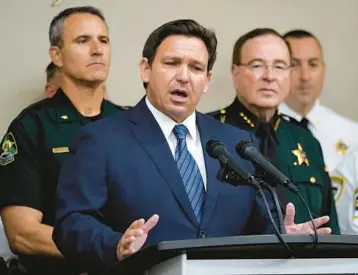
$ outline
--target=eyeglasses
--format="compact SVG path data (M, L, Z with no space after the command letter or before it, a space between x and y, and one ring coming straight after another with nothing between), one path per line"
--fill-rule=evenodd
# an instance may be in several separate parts
M268 69L271 69L272 73L279 76L284 75L292 68L291 66L279 63L270 65L266 63L262 62L255 62L251 63L244 64L242 63L236 65L238 66L243 66L247 68L256 75L262 76Z

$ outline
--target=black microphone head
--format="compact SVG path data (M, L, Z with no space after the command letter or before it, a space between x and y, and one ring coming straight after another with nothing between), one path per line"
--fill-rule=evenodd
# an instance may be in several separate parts
M222 146L223 145L220 141L214 140L209 140L206 144L206 150L209 156L215 159L219 158L218 157L218 156L215 151L217 150L215 150L218 146Z
M247 148L251 146L254 146L253 143L250 142L246 140L242 140L237 143L235 148L237 153L240 157L244 158L244 153Z

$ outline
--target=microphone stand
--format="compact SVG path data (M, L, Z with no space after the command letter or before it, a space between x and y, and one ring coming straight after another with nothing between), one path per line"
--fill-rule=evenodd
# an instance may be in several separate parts
M259 181L252 176L244 180L248 181L248 184L253 186L260 191L261 195L265 201L267 200L261 187L262 186L268 189L271 193L273 197L274 204L278 214L279 230L279 234L287 234L287 232L284 225L284 221L283 217L282 208L281 208L277 193L276 188L271 186L261 179ZM238 182L241 178L225 163L221 163L221 167L217 175L217 179L223 182L226 182L235 186L239 185ZM268 205L266 205L269 214L271 219L271 214L270 209ZM275 223L273 219L270 220L275 227Z
M280 241L291 255L293 255L293 251L291 249L282 237L280 231L282 231L282 228L278 229L274 219L272 215L271 210L264 192L261 186L261 184L266 186L266 183L263 184L256 180L254 176L250 176L244 179L248 185L254 186L260 193L262 197L270 219L272 225L275 231L276 235ZM221 167L217 174L217 179L223 182L226 182L234 186L240 185L242 181L240 181L241 177L225 163L220 162ZM281 220L282 218L282 214L276 194L277 203L275 202L277 208L277 212L281 214ZM286 232L286 230L283 231Z

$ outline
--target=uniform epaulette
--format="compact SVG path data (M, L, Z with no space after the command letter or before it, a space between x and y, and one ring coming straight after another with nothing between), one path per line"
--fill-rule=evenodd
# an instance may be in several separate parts
M220 117L219 117L221 122L225 123L226 119L226 113L227 115L226 109L220 109L219 111Z
M224 123L226 122L226 115L227 113L225 108L211 112L207 113L207 115L211 116L218 120L219 120Z

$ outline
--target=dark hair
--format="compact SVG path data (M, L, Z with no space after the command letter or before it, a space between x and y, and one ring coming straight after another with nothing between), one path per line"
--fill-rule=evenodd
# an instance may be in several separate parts
M57 66L52 62L50 62L47 66L45 71L46 73L46 81L49 82L54 78L57 72Z
M147 58L150 66L155 58L157 49L165 38L169 36L176 35L182 35L196 37L201 39L204 43L208 51L209 56L208 63L208 71L212 70L214 64L216 59L217 39L214 31L208 29L204 27L195 21L188 19L182 19L168 22L164 24L152 32L147 39L144 46L142 53L142 57ZM147 88L147 83L143 83L144 87Z
M57 15L54 17L50 24L49 33L49 38L51 46L54 46L61 47L63 42L62 37L63 31L63 27L66 17L67 19L70 15L82 13L85 14L91 14L97 16L101 19L102 19L105 24L106 22L103 13L98 9L94 7L90 6L82 6L80 7L75 7L66 9L62 11Z
M241 52L242 48L247 41L256 37L268 35L273 35L278 37L282 39L287 46L288 49L291 57L291 49L289 45L285 39L278 32L273 29L269 28L257 28L239 37L235 44L233 52L232 60L232 64L235 65L239 65L241 62Z
M286 41L289 38L295 38L299 39L306 38L312 38L316 41L322 51L322 47L320 42L317 37L310 32L307 31L302 29L296 29L286 32L283 36L283 37Z

